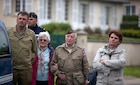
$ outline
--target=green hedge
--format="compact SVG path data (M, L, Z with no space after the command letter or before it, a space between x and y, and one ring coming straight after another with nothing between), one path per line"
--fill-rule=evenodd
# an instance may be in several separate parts
M132 16L128 15L124 15L122 21L121 25L120 26L121 29L129 29L127 28L139 29L138 24L138 19L139 17L135 15L130 15Z
M127 37L140 38L140 30L130 29L125 29L121 30L123 34L123 36Z
M134 22L132 21L136 22L134 21L138 22L138 16L134 15L124 15L123 18L123 22L129 22L127 21Z
M71 25L67 23L57 23L53 22L51 23L42 25L41 27L53 34L65 34L66 30L69 28L71 28Z
M121 27L121 29L127 29L131 28L135 29L139 29L138 26L138 22L124 22L120 25Z

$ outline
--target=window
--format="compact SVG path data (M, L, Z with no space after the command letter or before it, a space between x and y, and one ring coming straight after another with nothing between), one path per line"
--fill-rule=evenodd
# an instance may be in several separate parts
M33 4L32 0L15 0L15 13L22 11L24 11L31 12L32 10L32 5L33 7L32 2Z
M15 5L15 12L24 11L25 11L25 0L16 0Z
M128 5L130 6L126 6L126 15L135 15L135 11L136 9L134 5Z
M86 15L87 5L86 4L82 4L82 16L81 14L82 18L82 23L85 23L86 21Z
M40 0L42 1L38 0L39 8L39 13L38 11L39 15L39 19L45 19L43 20L47 19L51 19L52 17L52 0Z
M110 7L107 6L106 9L106 24L109 25L110 12Z
M6 15L6 16L11 14L11 0L3 0L3 14Z
M1 35L0 40L1 40L0 43L0 57L2 57L2 55L7 54L9 54L9 48L7 38L3 30L2 29L1 27L0 29L0 37Z
M67 0L65 0L65 20L68 20L68 13L69 9L68 11L69 5L69 1Z
M51 19L51 12L52 6L51 8L52 4L52 0L48 0L48 19Z

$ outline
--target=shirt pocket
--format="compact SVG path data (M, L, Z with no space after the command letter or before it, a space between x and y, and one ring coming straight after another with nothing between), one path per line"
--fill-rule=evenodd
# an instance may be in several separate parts
M58 60L58 67L62 68L64 65L65 61L66 60L59 57Z
M78 69L76 70L81 69L82 69L82 59L78 58L74 58L72 59L75 69Z
M31 49L32 47L32 42L33 44L32 38L28 37L30 38L25 38L20 41L22 42L20 42L22 47L26 49Z

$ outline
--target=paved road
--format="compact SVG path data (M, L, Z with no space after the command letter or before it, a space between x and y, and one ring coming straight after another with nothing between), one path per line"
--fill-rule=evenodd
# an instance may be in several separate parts
M124 84L127 85L140 85L140 78L133 77L129 76L124 76Z

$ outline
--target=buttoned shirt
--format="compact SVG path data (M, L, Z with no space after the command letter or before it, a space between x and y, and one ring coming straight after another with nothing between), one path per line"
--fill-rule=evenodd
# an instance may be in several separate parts
M27 69L32 67L31 61L32 59L32 53L37 53L37 41L35 35L35 33L31 30L27 28L26 29L24 33L23 34L19 34L16 30L16 28L10 28L12 29L8 29L8 32L11 46L12 52L13 64L13 68L16 69Z

